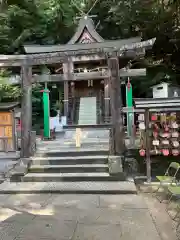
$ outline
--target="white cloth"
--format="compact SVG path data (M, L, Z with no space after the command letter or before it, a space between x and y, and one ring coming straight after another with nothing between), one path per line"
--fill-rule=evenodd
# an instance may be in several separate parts
M66 126L67 124L67 120L66 116L62 116L61 118L61 122L62 126Z
M54 118L56 118L55 123L56 132L61 132L62 130L62 124L59 119L59 115Z
M55 126L57 125L56 122L56 117L51 117L50 120L50 129L52 130L57 127Z

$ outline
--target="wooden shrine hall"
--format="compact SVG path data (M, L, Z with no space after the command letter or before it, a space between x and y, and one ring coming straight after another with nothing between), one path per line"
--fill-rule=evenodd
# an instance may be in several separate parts
M68 58L68 62L58 63L54 64L54 71L47 80L53 83L63 82L64 86L64 100L63 98L64 105L63 110L69 124L98 124L106 122L109 122L111 114L110 107L110 90L111 86L110 81L110 74L108 68L109 63L107 53L114 51L121 51L117 54L120 73L120 77L131 76L141 76L145 74L145 69L128 69L126 68L129 61L135 57L144 55L146 47L151 47L155 40L155 39L146 42L142 43L140 37L111 41L104 40L97 32L92 19L87 16L80 19L77 29L74 35L66 45L28 45L24 46L26 54L33 54L61 52L69 52L73 55ZM86 54L79 54L81 50L86 50ZM47 81L41 77L41 81ZM39 80L37 76L35 80Z
M92 19L88 15L80 19L78 27L74 35L67 44L46 46L44 45L25 45L24 47L26 54L22 55L0 55L0 68L11 67L20 67L21 71L21 75L9 80L11 84L21 84L23 93L21 104L21 121L22 125L21 142L21 157L29 157L30 153L29 147L31 144L32 120L32 83L41 82L61 83L64 87L63 101L64 105L64 114L70 123L81 125L95 125L99 123L108 122L111 115L112 134L112 138L114 153L118 153L118 147L122 145L119 141L123 141L123 137L119 136L123 132L121 115L122 105L120 86L121 86L121 77L136 76L145 76L145 69L129 69L128 63L135 58L144 56L146 49L151 48L155 41L155 38L143 42L139 37L127 39L115 40L111 41L105 40L96 32ZM45 66L51 71L48 75L34 73L34 68Z

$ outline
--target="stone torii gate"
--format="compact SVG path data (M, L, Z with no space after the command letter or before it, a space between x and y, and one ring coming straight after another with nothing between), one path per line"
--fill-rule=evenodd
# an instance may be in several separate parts
M152 39L147 41L135 43L132 43L128 45L124 44L118 48L114 50L114 46L107 48L101 48L102 44L100 43L95 43L94 47L90 48L89 44L83 44L79 46L79 48L74 51L70 50L65 52L59 51L60 52L46 53L33 54L25 55L0 55L0 67L14 67L18 66L21 67L21 74L22 98L21 107L22 111L21 114L22 124L21 147L21 157L29 157L30 153L30 144L32 124L32 81L33 77L32 72L32 66L37 65L41 65L48 64L69 62L72 56L81 56L88 55L97 54L105 56L108 60L108 66L110 79L111 91L110 97L111 101L112 123L112 153L117 154L121 154L123 150L123 135L122 112L122 103L120 93L120 83L119 59L118 57L130 50L136 50L145 48L153 45L156 39ZM71 79L72 77L71 73L67 72L66 75L66 79ZM69 47L74 48L74 45Z

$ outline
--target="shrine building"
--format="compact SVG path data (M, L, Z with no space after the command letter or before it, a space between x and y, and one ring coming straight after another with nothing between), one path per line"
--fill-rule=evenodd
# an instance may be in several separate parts
M36 54L62 52L66 55L66 52L71 52L71 56L69 57L67 62L56 64L50 66L46 65L50 73L47 79L43 77L34 76L34 78L38 78L37 82L50 82L56 84L64 85L63 100L63 115L66 116L69 124L98 124L110 121L111 114L110 107L110 91L111 87L110 82L110 75L108 67L108 52L116 51L119 59L119 63L120 77L137 76L143 76L145 71L142 69L128 69L128 63L137 56L141 56L145 54L145 49L151 47L156 39L153 39L142 42L140 37L116 40L105 40L97 33L92 18L85 16L80 19L76 32L72 37L67 44L59 45L25 45L24 48L27 55ZM87 53L85 54L80 54L84 48Z

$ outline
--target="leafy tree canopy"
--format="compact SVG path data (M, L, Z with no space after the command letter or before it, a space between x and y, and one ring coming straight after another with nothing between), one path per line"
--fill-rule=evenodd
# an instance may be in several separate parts
M145 84L144 81L138 86L142 92L155 82L152 81L159 71L161 76L170 76L170 80L179 83L180 63L180 0L88 0L8 0L2 0L0 11L0 54L19 53L24 51L22 47L24 43L44 44L51 44L66 43L72 36L77 23L76 16L80 16L83 12L87 13L91 8L90 15L97 15L95 19L97 31L106 39L113 39L133 37L138 35L145 39L155 37L157 39L152 51L148 51L146 57L137 67L144 66L148 68L149 76ZM156 77L156 82L159 81Z
M73 30L73 23L75 14L77 10L74 6L70 4L70 0L19 0L15 1L11 0L7 0L2 4L0 14L0 53L12 53L20 50L24 42L27 42L43 44L48 44L63 43L67 41L71 35Z

